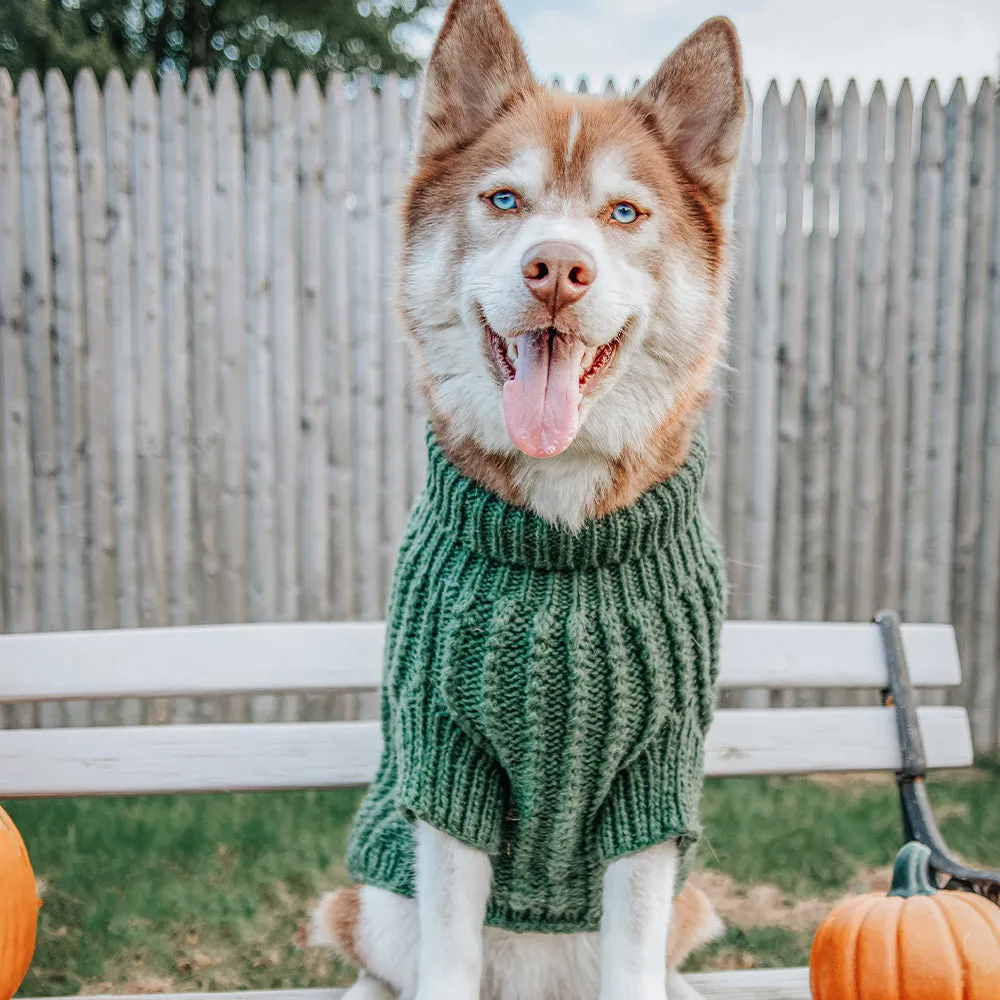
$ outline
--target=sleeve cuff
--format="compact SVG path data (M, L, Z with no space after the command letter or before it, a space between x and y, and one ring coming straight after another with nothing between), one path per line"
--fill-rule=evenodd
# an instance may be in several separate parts
M703 741L695 725L672 725L625 769L616 776L608 796L598 813L597 828L599 857L606 862L676 839L684 855L689 855L700 834L699 807L702 782Z
M398 791L400 809L410 821L420 820L472 847L494 856L499 850L504 806L503 783L499 769L480 748L475 745L439 707L429 707L425 713L402 712L400 718L398 756L400 771Z

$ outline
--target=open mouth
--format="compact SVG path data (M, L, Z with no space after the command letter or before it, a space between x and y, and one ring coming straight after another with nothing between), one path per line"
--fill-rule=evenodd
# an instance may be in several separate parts
M553 338L565 336L552 327L524 334L511 341L507 341L498 334L484 321L484 326L493 358L505 381L513 381L517 375L518 343L524 336ZM616 353L625 331L624 327L614 339L600 346L586 349L581 357L578 382L581 392L585 391L595 378L610 362Z
M569 448L579 429L581 404L584 395L614 358L628 324L610 342L590 348L577 338L551 327L522 332L509 340L497 334L481 315L491 354L503 379L503 409L508 432L517 449L531 456L541 458L557 455Z

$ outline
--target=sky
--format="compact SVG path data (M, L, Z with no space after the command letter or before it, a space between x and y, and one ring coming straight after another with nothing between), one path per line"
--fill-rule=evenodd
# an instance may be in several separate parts
M829 77L838 96L853 76L865 95L879 78L884 80L891 95L907 75L919 94L931 78L936 78L946 95L959 75L973 94L983 76L1000 73L1000 0L794 0L547 0L501 0L523 40L537 75L575 80L581 73L600 83L610 74L620 82L650 75L671 48L704 19L722 13L733 20L741 36L746 72L754 95L763 95L771 78L777 79L783 97L789 94L796 79L803 79L808 94L815 94L823 77Z

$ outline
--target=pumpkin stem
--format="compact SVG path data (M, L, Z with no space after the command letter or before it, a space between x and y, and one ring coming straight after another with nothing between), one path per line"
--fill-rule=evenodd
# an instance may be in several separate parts
M932 853L927 846L914 841L907 844L898 852L894 866L892 885L887 896L907 898L920 895L933 895L937 891L930 880L928 863Z

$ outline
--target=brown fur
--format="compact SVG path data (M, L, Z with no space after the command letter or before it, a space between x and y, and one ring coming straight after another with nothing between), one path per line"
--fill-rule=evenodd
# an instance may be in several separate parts
M675 898L672 914L666 961L668 969L678 969L682 967L691 953L708 942L717 919L711 903L705 893L687 884Z
M681 395L658 430L653 436L646 451L640 455L627 450L615 464L611 488L602 498L595 513L599 516L628 505L638 496L673 475L681 466L687 457L698 419L708 402L707 379L703 371L699 370L689 386ZM703 366L710 374L713 358L707 357Z
M448 419L432 411L431 422L435 436L452 464L461 471L466 478L480 485L511 503L520 506L524 501L514 481L512 460L506 456L493 455L485 451L455 428Z
M553 197L584 197L588 192L589 168L596 153L610 148L626 156L631 174L655 195L658 207L670 221L670 245L657 247L643 258L644 267L659 280L670 256L679 252L693 260L718 298L726 296L725 241L722 216L738 154L744 107L741 61L735 29L724 17L709 21L681 44L633 99L607 99L552 91L535 84L518 39L496 0L455 0L449 8L428 69L419 153L415 172L405 195L403 211L404 260L442 204L458 204L482 171L507 163L518 150L537 143L552 151L552 163L564 165L548 179ZM725 335L716 329L705 331L712 354L683 372L674 407L647 442L609 460L611 486L595 499L590 516L629 506L652 485L670 475L685 459L695 418L707 401L710 378ZM511 460L487 451L439 413L435 380L430 375L422 380L432 425L447 456L465 475L513 503L522 504ZM434 333L408 323L419 356L434 349ZM540 303L523 321L526 327L541 327L551 322ZM570 116L576 112L580 122L571 155L567 155ZM560 317L559 328L574 333L573 308ZM465 249L460 240L455 249L456 266ZM726 323L720 308L717 326Z
M357 968L363 966L364 962L359 952L357 942L358 925L360 920L361 900L359 885L352 885L337 891L329 900L324 913L324 917L336 943L337 953L346 961Z
M637 95L637 99L657 120L668 148L705 195L716 202L725 201L730 193L732 166L739 154L740 128L744 114L744 100L741 57L735 28L727 18L719 17L707 21L675 50ZM718 86L716 81L728 79L730 86ZM714 124L706 129L706 121Z

